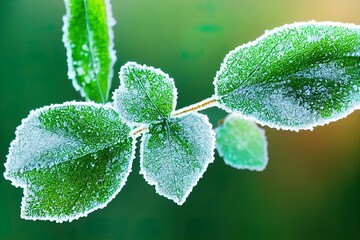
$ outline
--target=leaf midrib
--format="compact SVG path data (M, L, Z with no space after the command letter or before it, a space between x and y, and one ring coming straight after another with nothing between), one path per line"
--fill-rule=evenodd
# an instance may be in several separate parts
M98 76L95 70L94 56L93 51L93 45L90 39L90 34L91 32L89 22L88 9L87 4L87 0L84 0L85 19L86 27L86 33L87 39L86 44L88 45L90 58L91 65L95 76L95 78L97 85L98 91L99 91L102 103L104 104L106 103L105 98L101 89L101 87Z
M89 173L84 184L79 191L79 192L77 195L77 196L71 205L69 206L68 211L70 211L75 205L78 201L83 192L86 190L86 187L88 184L98 166L107 160L108 160L107 158L103 158L99 160L99 157L95 162L96 167L93 167L91 170L90 175ZM121 146L121 142L119 142L116 144L111 146L105 147L97 152L102 151L103 151L108 148L113 147L118 145ZM83 157L87 156L88 155L84 155ZM76 157L75 159L77 159Z
M145 94L145 95L149 100L151 104L158 113L160 115L161 119L166 119L164 115L161 112L155 103L149 95L146 90L139 78L137 77L135 73L133 74L134 78L138 84L139 84L141 89L142 89Z
M236 91L237 91L245 84L249 81L249 80L256 72L260 67L263 62L270 56L270 52L262 61L262 62L258 64L255 68L248 76L245 80L240 83L239 84L239 85L230 91L226 93L219 96L218 100L219 100L231 94ZM359 58L360 60L360 56L350 56L345 55L341 56L338 56L334 58L328 59L323 60L325 61L317 61L311 64L313 65L317 65L322 64L329 63L333 61L339 60L347 58ZM310 68L306 66L305 66L301 69L296 69L293 71L287 74L281 76L285 78L293 75L299 72L303 71ZM269 84L271 82L261 81L258 83L261 85L265 84ZM276 76L279 77L281 77L280 76Z
M119 141L114 143L100 144L102 147L90 152L77 156L73 158L70 158L67 160L56 159L59 161L54 165L57 165L66 162L82 158L89 155L97 153L106 149L109 148L116 146L122 143L123 142ZM47 131L53 134L57 135L66 139L73 142L79 143L83 146L90 146L93 148L98 147L98 145L87 144L78 139L72 137L67 134L59 133L59 132L44 128L40 126L33 126L35 127L45 131ZM30 165L28 169L18 169L14 171L30 171L38 167L38 166L34 165L36 166L31 166ZM47 168L48 162L43 163L47 166L40 166L40 168Z
M52 167L56 165L71 161L79 159L87 156L93 154L97 153L109 148L114 147L123 143L119 142L117 142L117 143L109 145L106 145L101 148L97 149L96 151L92 151L75 157L67 159L68 160L60 160L54 164L50 166L49 166L48 162L43 164L40 168L41 169ZM40 166L30 166L30 167L26 169L22 168L23 169L17 169L13 171L14 173L17 172L26 172L31 171L35 169Z

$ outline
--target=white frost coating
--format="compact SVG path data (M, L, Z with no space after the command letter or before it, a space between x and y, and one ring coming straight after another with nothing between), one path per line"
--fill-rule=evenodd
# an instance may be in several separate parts
M245 114L240 111L235 112L242 116L243 119L256 122L258 124L264 127L266 126L272 128L279 130L284 130L293 131L297 132L301 130L306 130L313 131L314 127L323 126L327 125L333 122L337 121L346 117L353 112L360 109L360 105L358 105L346 111L340 113L334 114L333 118L324 120L319 120L314 124L303 125L298 127L288 127L277 125L271 122L266 121L262 121L253 116L249 116ZM216 106L221 109L225 110L228 113L234 113L234 111L231 109L221 104L217 103Z
M121 190L126 183L128 177L131 172L132 168L133 159L135 158L136 146L136 140L137 139L133 138L132 147L132 153L131 158L129 162L129 165L128 170L124 176L122 181L118 189L109 197L107 201L102 204L98 205L90 210L87 210L80 214L78 214L71 216L61 218L57 217L35 217L27 216L25 213L25 209L28 207L26 203L28 194L31 194L26 185L15 185L14 183L14 186L23 188L24 190L24 194L22 199L21 208L21 218L25 219L26 220L33 220L31 221L44 220L53 221L58 223L67 222L71 222L78 219L82 217L85 217L90 213L96 210L105 208L109 202L111 202L117 195Z
M151 66L141 65L135 62L128 62L121 67L119 74L120 83L120 87L113 92L113 97L114 105L121 118L125 121L132 126L139 126L139 124L144 123L144 118L148 118L147 123L151 122L151 114L150 110L155 107L152 104L156 100L167 101L170 99L156 99L160 97L154 94L160 94L160 92L157 92L152 89L153 86L150 86L149 82L145 81L145 89L155 95L150 103L139 95L144 92L144 89L139 89L129 84L124 81L129 77L125 74L128 69L136 69L133 71L150 71L155 75L160 76L164 78L164 82L169 82L172 87L171 112L172 114L174 112L176 107L178 94L176 89L174 80L166 73L164 73L161 69L155 68ZM161 90L166 91L169 89L165 87ZM142 78L146 78L147 76L143 74ZM130 100L129 96L133 96ZM149 94L147 91L145 95ZM138 111L137 114L134 110ZM140 121L136 121L137 118ZM162 106L155 106L160 107Z
M149 130L143 135L140 150L140 172L148 183L155 186L156 192L160 195L172 200L179 205L182 205L194 187L203 175L206 170L208 165L214 161L215 138L215 134L209 121L207 116L198 113L195 113L184 116L168 120L176 124L182 126L184 131L180 132L173 131L169 129L162 133L152 134L150 131L156 128L161 128L160 124L151 126ZM175 135L186 142L192 144L192 149L184 149L181 145L176 143L177 139ZM149 144L155 144L150 147Z
M72 101L61 104L54 104L40 108L31 111L27 118L23 119L21 125L18 126L15 133L16 135L15 139L11 142L9 152L6 163L4 165L6 170L4 173L5 179L9 170L18 170L23 167L26 162L27 161L21 162L15 159L20 156L13 157L12 152L17 149L13 148L20 146L26 147L25 151L29 151L28 153L21 151L21 161L28 159L36 154L37 149L32 149L20 142L20 138L22 137L18 134L23 131L27 132L28 125L32 126L31 130L36 132L40 135L36 135L36 137L43 137L49 136L53 137L52 142L55 146L59 146L65 142L69 142L71 139L66 138L66 139L60 136L51 136L52 133L45 133L35 124L40 123L38 117L41 113L53 108L69 106L90 106L98 109L102 108L106 110L108 109L110 110L117 111L109 104L103 105L92 102L80 102ZM37 141L37 145L42 149L47 149L46 142ZM69 146L77 147L81 147L85 144L71 142ZM44 161L42 165L35 165L28 169L27 170L34 168L39 168L49 163ZM10 158L11 160L11 166L10 163Z
M268 142L266 137L265 130L259 127L252 121L245 120L252 124L252 128L258 132L261 135L263 149L263 153L262 165L260 166L251 166L247 164L241 164L235 163L225 157L225 153L222 152L217 142L217 149L219 153L220 156L223 157L226 164L237 169L245 169L253 171L263 171L266 167L268 163L269 158L268 155ZM243 119L245 118L241 115L236 113L232 113L227 116L224 120L224 124L228 121L239 119ZM235 136L239 141L231 143L237 146L239 150L242 150L247 148L247 147L243 142L239 142L242 140L247 140L242 138L244 137L240 136ZM219 130L219 129L223 126L219 126L215 131L217 135ZM235 134L232 132L228 133L231 134Z
M106 9L106 13L108 29L109 41L109 48L108 46L109 51L109 55L111 60L110 69L108 77L108 89L112 88L111 87L112 80L114 73L114 65L117 59L116 56L116 52L114 48L114 36L113 27L116 23L116 21L113 17L112 12L112 6L110 0L104 0Z
M85 98L88 97L83 88L85 84L84 82L82 87L76 82L77 70L73 67L78 63L72 59L72 54L73 56L72 48L74 45L70 40L68 29L69 29L69 24L71 17L70 4L70 0L64 0L65 3L66 13L63 17L63 25L62 29L63 33L63 37L62 40L66 49L67 60L68 70L68 76L72 81L73 86L75 90L80 92L81 96ZM112 8L110 0L104 0L106 12L106 19L108 30L108 40L109 38L108 46L108 50L110 59L110 63L108 77L108 89L112 88L111 87L112 80L114 73L114 65L117 59L116 56L116 52L114 48L114 33L112 28L116 24L116 20L113 17L112 12ZM88 74L94 75L100 71L100 63L95 60L100 60L95 58L93 64L94 69ZM82 47L85 52L92 51L86 44L86 48ZM89 84L90 82L90 77L85 77L85 82ZM92 50L95 54L97 52L96 48L92 45ZM91 40L93 34L89 29L89 37ZM93 79L97 79L96 77L92 76ZM85 74L79 74L80 76Z
M7 178L7 174L9 170L18 170L24 166L25 162L20 162L14 159L12 153L15 147L19 145L24 145L19 142L19 132L27 131L28 124L33 126L32 130L36 131L39 135L41 130L38 125L35 125L40 122L37 118L41 113L50 109L53 108L65 106L91 106L97 108L111 109L116 111L108 105L102 105L91 102L83 102L69 101L71 102L66 102L62 104L52 104L52 105L36 109L31 111L27 118L23 119L21 123L17 128L15 133L16 135L15 139L11 142L9 152L6 163L4 165L6 170L4 173L5 178ZM27 148L26 150L31 151L28 153L22 151L23 160L31 156L36 153L36 149ZM60 145L62 140L68 140L61 137L57 138L54 138L53 144L56 146ZM37 142L42 149L46 149L45 143ZM76 142L77 146L81 146L83 145ZM50 135L50 133L40 133L43 134ZM32 167L42 167L40 166L34 166ZM10 163L10 158L11 160L11 166ZM34 153L31 152L34 151Z
M24 120L18 128L16 132L16 141L12 142L10 151L8 159L12 159L11 165L7 165L7 171L14 171L21 170L25 168L29 170L33 168L41 168L41 166L47 165L53 163L54 159L46 159L46 161L40 162L31 162L31 159L38 158L39 150L40 149L45 152L50 150L54 148L61 148L66 142L66 148L77 149L85 147L85 145L81 143L71 139L69 139L59 135L44 131L41 128L41 124L37 117L38 117L38 113L32 112L28 118ZM28 144L29 140L31 142L36 142L36 148ZM14 156L13 152L17 152L16 156Z
M73 101L60 104L55 104L31 111L28 117L22 120L22 124L16 129L16 138L11 142L9 152L6 163L4 165L5 167L4 178L11 181L12 184L16 187L20 187L24 189L24 195L22 199L21 216L23 219L34 220L45 220L54 221L60 223L66 221L70 222L84 216L98 209L104 208L120 191L125 184L128 176L131 171L132 162L135 157L136 139L132 136L132 144L131 159L129 159L128 169L124 175L117 190L103 203L98 205L94 201L92 208L81 213L63 217L58 217L38 216L40 217L27 216L25 211L28 207L27 202L28 198L34 195L24 181L12 177L10 173L13 170L19 170L25 164L20 162L15 158L19 156L13 156L13 149L23 143L19 143L20 136L18 134L24 130L29 123L35 124L38 122L37 118L39 114L52 108L68 106L90 106L95 108L116 111L110 104L103 105L90 102L77 102ZM51 165L48 165L49 162L44 162L40 165L35 165L32 167L37 168L49 167L63 162L67 160L63 158L63 161L60 161ZM67 141L70 139L64 139L58 138L51 143L60 145L60 141L63 140ZM47 147L41 143L37 142L37 147ZM26 157L32 154L30 153L21 152ZM35 149L27 148L27 150L32 151L36 154ZM31 171L32 168L26 169ZM81 144L76 146L82 146Z
M241 50L252 46L256 46L260 42L269 36L275 33L287 28L291 26L292 28L305 26L311 24L319 26L334 26L351 28L358 31L360 30L360 27L354 24L349 23L329 22L317 22L313 20L308 22L296 22L292 24L287 24L280 27L275 28L271 30L266 30L264 34L255 40L239 46L233 50L228 53L221 64L220 70L217 72L213 83L215 87L215 98L218 100L222 97L217 95L218 91L218 85L216 84L221 74L227 67L227 63L231 57ZM353 101L352 106L347 109L340 112L333 112L332 117L325 119L317 119L316 123L305 124L297 127L279 125L272 122L260 120L255 116L251 116L247 115L240 110L235 112L241 115L244 119L256 122L262 126L268 126L280 130L289 130L293 131L306 130L313 130L317 126L323 126L330 123L344 118L356 110L360 109L360 104ZM234 110L222 104L217 101L215 104L217 107L222 109L230 113L234 112ZM318 38L308 38L307 40L310 42L321 40ZM358 51L350 56L360 56L360 48ZM306 110L304 107L302 110Z
M86 94L81 86L77 83L76 78L76 71L74 68L74 64L72 56L72 45L70 41L68 29L69 29L69 22L71 17L70 10L70 0L64 0L65 3L66 13L63 17L63 22L64 24L62 30L64 34L62 39L65 47L66 49L67 60L68 70L68 76L72 81L73 86L77 92L78 91L79 91L82 97L86 97Z

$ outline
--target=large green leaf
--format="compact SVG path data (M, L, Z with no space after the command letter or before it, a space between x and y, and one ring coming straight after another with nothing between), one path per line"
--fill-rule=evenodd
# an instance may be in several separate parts
M272 127L291 130L310 129L318 125L322 125L346 116L359 106L360 100L360 26L327 22L323 23L309 22L287 25L270 31L255 41L236 48L227 55L215 79L215 93L219 106L230 112L239 112L252 118L258 122Z
M95 104L70 102L60 105L54 105L33 111L22 123L17 129L15 139L12 143L7 157L5 177L15 185L24 188L24 195L21 214L23 218L35 220L48 220L60 222L76 219L106 205L120 190L124 184L130 171L132 160L134 156L135 140L129 136L130 129L127 125L120 121L119 116L112 108Z
M156 124L151 124L147 133L145 133L142 139L141 152L141 172L149 184L155 185L157 193L170 199L180 205L183 204L193 188L206 170L209 163L213 162L215 136L207 117L200 114L196 113L177 118L171 118Z
M113 94L115 105L123 118L128 121L134 123L149 123L159 121L168 118L175 109L176 105L177 91L173 79L159 69L137 64L133 62L129 62L120 69L120 88Z
M113 35L112 26L116 23L112 16L111 9L110 0L65 0L66 10L66 14L64 17L64 25L63 30L64 32L63 41L67 51L68 65L68 76L73 81L73 85L76 90L80 91L81 95L87 99L100 103L105 103L108 98L111 83L113 75L113 66L116 60L113 41Z
M235 168L261 171L265 169L268 161L267 146L266 136L264 130L259 128L256 124L251 121L245 120L242 117L235 114L231 114L226 117L224 121L216 130L216 147L219 153L224 159L225 163Z

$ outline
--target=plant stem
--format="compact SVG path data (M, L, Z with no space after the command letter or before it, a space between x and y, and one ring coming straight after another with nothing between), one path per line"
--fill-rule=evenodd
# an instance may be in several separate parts
M173 117L179 116L196 111L198 111L206 109L211 107L215 105L216 101L217 101L215 97L211 97L211 98L206 99L197 103L193 104L189 106L178 110L174 112ZM149 129L146 127L140 127L133 130L133 136L136 136L142 132L143 132Z
M135 129L134 128L133 135L134 136L135 136L140 133L147 130L149 128L145 127L140 127Z
M192 112L197 111L203 110L211 107L214 106L217 100L215 97L210 97L212 98L209 98L194 104L184 108L178 110L174 112L175 113L171 116L178 116Z

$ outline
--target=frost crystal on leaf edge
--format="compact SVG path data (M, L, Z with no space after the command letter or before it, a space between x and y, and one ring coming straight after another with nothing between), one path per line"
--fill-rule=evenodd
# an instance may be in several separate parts
M3 175L5 179L11 181L13 186L23 188L23 195L21 203L21 211L20 215L22 219L35 221L38 220L46 220L53 221L58 223L67 222L65 221L71 222L80 218L81 217L86 217L90 213L96 210L106 207L108 203L114 199L121 190L126 183L128 177L132 170L132 164L135 157L136 147L136 138L132 136L132 147L131 158L129 161L129 167L128 171L124 174L124 178L119 187L104 203L97 206L80 214L75 215L61 218L57 217L29 217L25 215L26 202L26 198L27 194L31 194L26 184L19 183L14 179L8 175L8 166L10 159L10 153L12 148L18 140L17 134L14 140L11 142L6 162L4 163L5 171ZM98 108L110 109L116 111L110 104L103 105L91 102L81 102L72 101L61 104L53 104L49 106L44 107L33 110L31 110L29 116L23 119L21 123L16 130L16 135L19 130L19 129L23 128L28 120L39 115L43 111L47 110L51 108L65 106L92 106Z
M215 89L215 93L214 98L219 99L217 87L216 83L218 78L222 71L226 68L228 59L237 52L241 49L257 45L261 41L265 38L272 34L277 32L290 26L294 27L298 27L305 26L309 24L312 24L320 26L333 26L346 27L351 28L360 29L359 26L352 23L346 23L326 21L322 22L317 22L314 20L306 22L297 22L290 24L286 24L282 26L275 28L271 30L266 30L264 34L259 37L255 40L249 42L239 46L229 52L225 57L221 64L220 68L217 72L213 82ZM308 130L313 131L314 127L323 126L333 122L337 121L346 117L353 112L360 109L360 103L356 105L343 112L335 114L333 117L328 119L319 121L314 124L309 124L304 126L298 127L286 127L282 126L269 122L260 120L255 117L246 115L240 111L236 111L237 114L241 115L241 117L247 120L255 122L262 126L266 126L280 130L287 130L299 132L297 131L302 130ZM234 111L222 104L217 101L215 104L218 108L222 109L229 113L233 113ZM359 52L355 53L355 55L359 53L360 57L360 48Z

